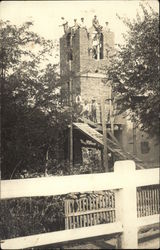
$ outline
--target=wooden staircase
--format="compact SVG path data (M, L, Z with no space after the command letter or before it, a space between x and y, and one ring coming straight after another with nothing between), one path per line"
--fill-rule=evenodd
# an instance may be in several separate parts
M114 154L119 160L134 160L138 169L144 169L143 162L139 159L130 153L125 151L124 150L115 137L111 132L112 131L107 131L108 136L107 135L106 141L107 139L107 144L108 150ZM74 127L78 129L84 134L88 136L89 138L102 146L103 146L103 135L95 129L97 128L96 123L95 126L94 124L95 128L93 128L86 123L79 122L81 123L73 123ZM108 138L109 135L110 138Z

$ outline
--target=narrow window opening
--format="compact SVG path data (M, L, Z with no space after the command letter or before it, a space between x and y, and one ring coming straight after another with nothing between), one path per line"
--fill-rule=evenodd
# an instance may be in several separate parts
M103 34L101 32L100 39L100 59L103 59Z
M67 47L70 47L71 45L71 33L69 33L66 38L67 43Z
M71 33L70 33L66 36L67 50L67 61L72 60L73 60L73 55L71 45Z
M141 152L142 154L146 154L149 153L150 150L149 143L148 141L142 141L141 144Z
M93 58L97 60L102 59L104 58L103 53L103 34L101 33L96 33L98 32L94 33L93 32L92 41L92 54Z
M67 61L72 60L73 60L73 56L72 49L70 48L67 53Z
M67 103L69 106L70 102L70 86L68 81L67 83Z

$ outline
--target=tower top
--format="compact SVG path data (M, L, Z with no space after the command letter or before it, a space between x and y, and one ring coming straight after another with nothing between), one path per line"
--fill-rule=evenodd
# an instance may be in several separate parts
M72 26L69 25L67 20L63 17L61 17L62 24L58 26L63 26L64 32L67 36L68 33L72 33L73 34L76 30L82 28L86 28L87 30L87 27L85 23L85 18L83 17L81 17L80 22L76 19L78 18L74 18L74 25ZM103 31L104 27L102 25L101 26L97 17L97 15L94 15L93 19L92 20L92 25L91 29L92 27L97 33L101 33ZM109 22L105 22L106 27L108 27Z

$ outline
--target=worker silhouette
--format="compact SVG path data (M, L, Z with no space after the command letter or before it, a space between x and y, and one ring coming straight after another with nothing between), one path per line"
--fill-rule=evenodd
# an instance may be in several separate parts
M102 26L100 25L96 15L95 15L92 21L92 25L98 33L101 33L102 29Z
M92 121L95 123L97 123L97 119L96 115L97 105L96 100L93 99L91 105L91 113Z
M74 24L72 28L72 36L74 36L76 32L80 27L79 22L78 24L77 19L74 19Z
M89 116L89 105L87 101L85 99L83 107L83 112L82 113L85 119L86 117L88 120Z
M69 30L68 21L64 19L66 18L62 17L61 18L62 24L58 26L63 26L64 30L65 35Z

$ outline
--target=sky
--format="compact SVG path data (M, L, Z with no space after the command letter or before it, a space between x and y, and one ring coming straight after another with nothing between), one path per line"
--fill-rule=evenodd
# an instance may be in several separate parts
M109 22L109 27L115 34L115 43L119 43L123 42L122 35L126 29L122 22L116 17L116 14L127 17L132 18L136 17L137 11L140 11L139 2L148 2L154 9L158 11L158 0L151 0L147 1L143 0L140 1L136 0L120 0L92 1L88 1L82 0L84 1L2 1L0 4L0 18L4 20L10 20L14 25L19 25L26 21L30 20L34 21L34 25L33 30L39 34L47 39L59 39L63 34L63 28L59 26L61 23L61 17L63 16L68 21L70 26L74 25L73 24L73 19L75 18L79 19L84 16L86 25L89 27L91 26L93 16L96 14L101 25L103 26L105 24L105 20Z

